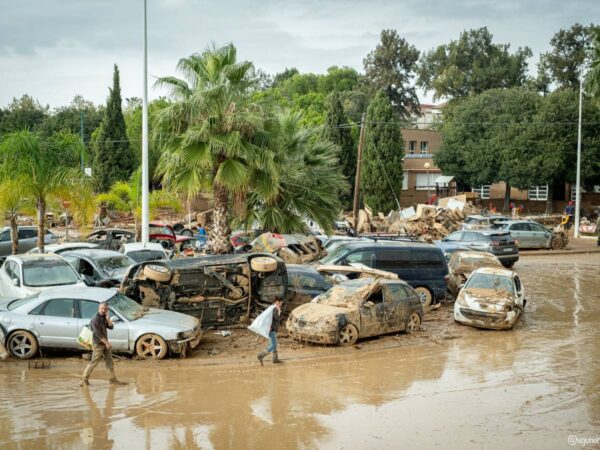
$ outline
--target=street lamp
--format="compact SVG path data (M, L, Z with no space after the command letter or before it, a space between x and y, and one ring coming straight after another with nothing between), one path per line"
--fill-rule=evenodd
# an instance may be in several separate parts
M576 194L575 217L575 225L574 237L579 238L580 215L581 187L581 143L582 135L581 137L582 121L582 105L583 83L584 67L581 68L580 77L579 102L578 134L577 147L577 156L576 179Z
M144 246L149 242L149 186L148 141L148 99L147 76L147 1L144 0L144 28L143 36L144 40L143 45L143 93L142 116L142 195L141 240Z
M424 165L424 167L426 170L427 176L426 174L427 182L427 201L429 201L430 197L430 189L429 170L431 166L432 165L428 162L427 161Z

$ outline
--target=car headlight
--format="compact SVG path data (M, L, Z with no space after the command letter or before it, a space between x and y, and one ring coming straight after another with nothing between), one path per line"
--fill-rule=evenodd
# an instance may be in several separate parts
M464 307L468 307L468 306L464 298L464 295L460 295L460 293L456 300L456 303L460 306Z

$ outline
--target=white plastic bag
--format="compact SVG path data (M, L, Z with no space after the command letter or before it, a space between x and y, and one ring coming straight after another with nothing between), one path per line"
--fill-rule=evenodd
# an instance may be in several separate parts
M93 334L91 330L88 326L84 326L81 331L78 337L78 341L80 345L89 350L91 350L93 345Z
M275 305L271 305L266 309L257 317L256 317L252 323L248 328L249 330L262 336L269 339L269 335L273 317Z

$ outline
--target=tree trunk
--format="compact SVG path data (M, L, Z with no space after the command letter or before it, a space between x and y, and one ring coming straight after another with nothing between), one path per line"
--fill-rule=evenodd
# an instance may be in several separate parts
M505 188L504 205L503 210L504 212L508 211L509 213L511 212L509 208L510 201L511 187L510 185L507 181L505 184Z
M228 194L227 190L214 181L213 186L214 207L213 205L213 227L211 233L212 249L215 254L221 254L228 253L230 249L229 237L230 231L228 220Z
M18 254L18 243L19 241L18 236L17 215L11 215L10 218L10 229L12 245L12 254L14 255Z
M546 206L546 214L552 214L553 210L554 189L554 182L550 182L549 184L548 182L548 192Z
M37 212L38 218L37 216L38 226L38 247L40 252L42 253L44 252L45 230L45 224L46 204L44 199L37 199Z

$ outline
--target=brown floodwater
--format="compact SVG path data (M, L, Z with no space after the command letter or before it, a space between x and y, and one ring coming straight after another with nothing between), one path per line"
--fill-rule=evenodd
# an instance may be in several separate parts
M46 370L0 367L0 448L213 449L363 449L378 448L502 449L515 448L548 449L583 448L584 439L588 439L586 448L598 447L600 432L600 255L526 258L515 266L522 278L529 301L526 312L513 331L469 331L454 339L333 357L298 359L279 367L254 365L199 367L170 364L135 369L135 363L117 372L129 385L121 387L109 386L101 366L89 390L76 387L80 368L53 368Z

